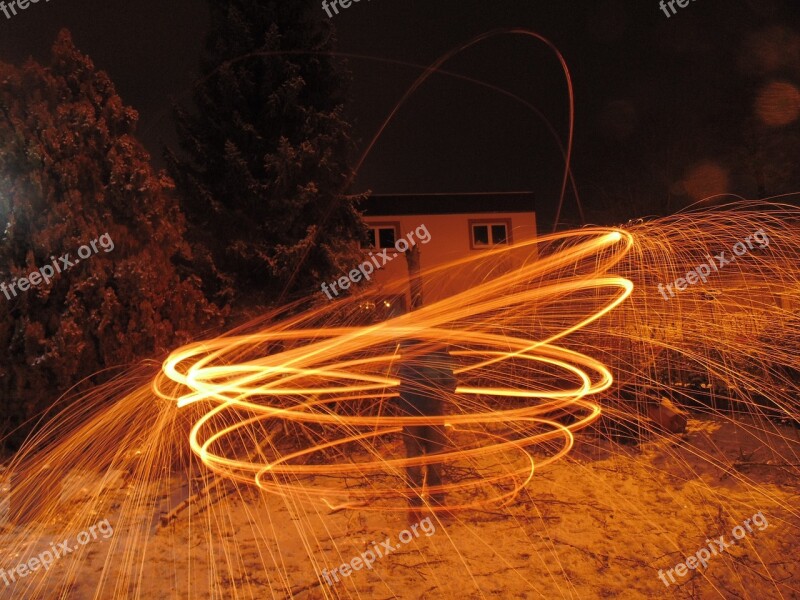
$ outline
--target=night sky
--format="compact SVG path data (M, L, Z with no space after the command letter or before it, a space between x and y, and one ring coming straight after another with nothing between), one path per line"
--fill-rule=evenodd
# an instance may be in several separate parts
M793 38L800 30L800 13L795 2L776 0L696 0L667 19L655 0L530 1L510 0L363 0L334 16L340 51L427 65L446 51L480 33L500 27L531 28L552 40L564 54L575 85L576 119L574 171L590 221L617 198L630 216L675 211L691 202L682 183L693 168L711 162L726 172L724 190L752 197L757 193L753 178L736 168L736 144L746 120L751 117L758 89L772 79L800 84L800 43ZM488 89L444 76L434 76L398 115L367 160L358 181L358 188L384 193L532 190L543 224L551 218L561 180L561 157L547 129L529 109ZM0 60L18 62L29 56L44 60L59 28L69 28L78 47L110 74L125 102L141 112L139 135L160 167L162 144L175 145L170 109L173 99L187 103L207 22L206 2L185 0L124 2L120 0L52 0L33 5L10 20L0 15ZM543 44L516 36L495 38L470 49L446 64L445 69L501 87L539 108L565 138L567 118L567 90L557 60ZM348 111L365 143L420 71L379 61L350 59L354 79ZM790 40L781 59L769 68L748 62L754 48L779 34ZM800 189L793 172L767 191L773 194ZM567 201L566 221L578 223L573 201Z

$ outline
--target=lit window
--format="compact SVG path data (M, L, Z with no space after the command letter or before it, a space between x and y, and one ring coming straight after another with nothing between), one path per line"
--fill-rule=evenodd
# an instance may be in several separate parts
M500 244L508 244L508 223L478 223L471 226L472 236L472 247L483 247Z

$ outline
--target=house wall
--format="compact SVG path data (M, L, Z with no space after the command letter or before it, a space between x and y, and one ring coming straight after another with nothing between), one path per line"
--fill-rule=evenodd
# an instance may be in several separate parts
M424 244L417 242L420 252L420 265L423 273L427 270L462 258L475 256L487 252L487 248L471 248L470 221L511 221L510 236L512 244L536 239L536 215L531 212L512 213L479 213L461 214L364 217L365 222L371 226L383 225L392 223L399 224L400 237L405 237L411 232L415 232L414 240L418 228L425 238L425 228L430 233L430 240ZM423 277L423 296L426 303L450 296L471 287L485 277L480 268L470 267L463 276L456 277L438 276ZM399 254L374 274L370 292L380 295L386 285L399 281L406 281L405 288L408 300L408 265L403 255ZM525 249L510 253L502 270L506 271L519 266L535 252L535 246L529 246ZM396 252L390 249L389 256Z

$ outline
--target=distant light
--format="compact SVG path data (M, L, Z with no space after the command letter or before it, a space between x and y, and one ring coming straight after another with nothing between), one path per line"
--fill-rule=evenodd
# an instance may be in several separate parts
M762 88L756 100L755 110L757 115L766 126L777 127L786 126L796 121L800 115L800 91L792 84L787 82L773 81Z
M697 164L690 169L682 182L683 189L693 200L697 201L721 194L729 192L729 173L727 169L719 163L709 161Z

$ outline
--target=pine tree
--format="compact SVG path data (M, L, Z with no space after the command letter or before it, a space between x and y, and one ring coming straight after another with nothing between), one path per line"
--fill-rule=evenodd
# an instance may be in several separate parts
M92 61L76 49L67 30L61 32L53 46L51 64L46 68L30 59L22 68L0 63L0 283L7 284L0 300L0 427L8 431L44 408L52 405L62 392L100 370L163 354L217 321L217 308L205 301L197 277L180 277L173 262L190 260L188 244L183 240L184 220L173 194L169 177L152 173L148 155L134 136L138 114L123 104L107 74L95 70ZM66 253L73 267L25 291L7 289L9 285L45 266ZM105 235L90 256L75 263L77 249ZM90 376L85 385L99 380Z
M322 23L316 3L305 0L286 2L255 0L211 1L212 30L207 39L201 63L202 77L194 93L194 111L176 110L183 157L168 151L166 155L182 196L198 258L203 258L202 274L209 291L227 297L242 291L261 292L273 298L280 293L309 289L351 267L355 259L350 241L363 236L363 224L356 208L358 199L344 194L351 172L349 165L354 147L350 126L342 116L348 76L341 64L329 54L335 42L330 26Z

